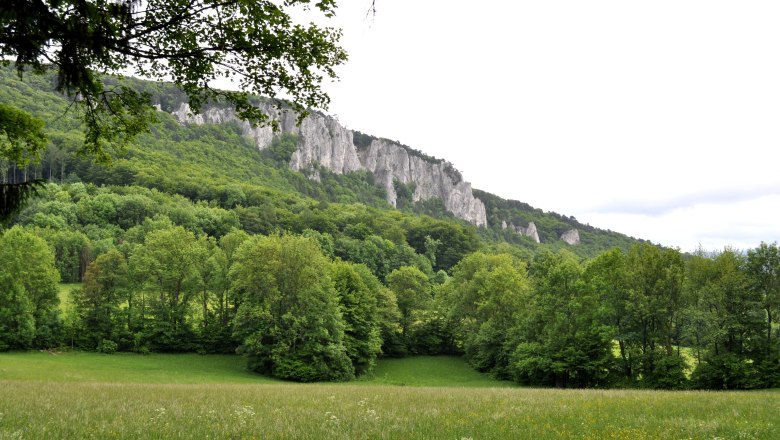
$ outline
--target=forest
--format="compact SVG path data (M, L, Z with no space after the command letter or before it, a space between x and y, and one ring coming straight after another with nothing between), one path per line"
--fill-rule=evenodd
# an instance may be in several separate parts
M40 76L18 82L9 69L2 69L1 99L46 120L49 143L40 162L21 167L9 161L0 163L0 181L13 182L42 178L48 182L0 232L0 350L69 348L107 353L122 351L141 353L241 353L252 371L292 381L346 381L370 372L379 358L443 354L462 355L474 369L519 384L535 386L748 389L780 386L780 346L774 309L780 306L780 251L775 243L748 250L700 251L691 255L582 224L571 218L476 191L488 208L488 228L477 228L447 214L439 200L414 203L401 197L398 210L392 209L369 173L333 174L321 169L319 182L286 167L297 141L293 135L278 135L271 147L260 152L232 125L181 126L165 111L158 112L159 123L115 155L109 167L76 155L84 136L78 121L63 114L68 100L52 91L51 78ZM166 84L142 83L163 108L181 98ZM538 225L542 244L500 227L501 221ZM556 239L561 231L579 228L583 244L571 247ZM77 285L63 296L62 282Z

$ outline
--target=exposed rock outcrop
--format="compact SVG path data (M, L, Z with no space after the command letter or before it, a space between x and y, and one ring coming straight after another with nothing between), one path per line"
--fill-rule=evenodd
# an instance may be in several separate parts
M577 229L572 229L565 232L561 235L560 239L570 245L577 245L580 243L580 239L579 234Z
M300 125L296 125L296 116L291 113L282 113L270 104L264 104L263 110L279 121L280 131L298 135L298 144L289 164L292 169L300 171L308 170L318 165L338 174L361 170L367 170L373 173L375 182L386 190L388 202L396 206L397 197L393 181L416 185L413 197L414 202L439 197L449 212L478 226L487 226L485 205L473 195L470 183L464 181L460 175L449 162L424 157L397 143L383 139L372 139L366 147L359 149L355 145L353 132L345 128L334 118L314 113L304 119ZM270 127L253 127L248 123L237 118L232 108L205 107L199 115L192 115L187 104L183 103L172 113L180 122L197 124L234 122L239 124L244 135L252 139L260 150L271 144L274 134Z
M502 221L502 229L506 229L509 228L514 231L521 235L529 237L537 243L540 243L540 240L536 226L534 222L529 222L528 227L516 226L512 223L507 224L506 221Z
M363 167L374 174L375 182L385 188L389 202L395 207L397 198L394 186L394 179L404 184L414 183L413 202L439 197L442 201L446 209L458 217L480 226L486 226L486 213L484 204L473 196L471 185L460 178L460 174L454 171L451 164L445 161L432 161L411 153L404 147L394 142L383 139L374 139L366 149L361 150L358 154Z
M536 226L534 222L529 222L529 224L527 228L525 228L524 233L523 235L527 236L533 239L536 243L540 243L540 239Z

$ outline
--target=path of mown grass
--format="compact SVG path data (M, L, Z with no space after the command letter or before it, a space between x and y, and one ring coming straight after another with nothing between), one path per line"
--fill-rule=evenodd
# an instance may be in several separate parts
M240 358L230 356L162 355L143 356L125 355L16 353L0 355L0 438L284 438L295 439L440 438L444 439L525 438L767 438L780 438L780 392L687 392L568 390L449 386L432 387L384 385L380 382L419 385L426 373L441 377L458 371L456 364L464 362L451 358L421 358L381 363L374 378L346 384L293 384L276 382L244 372ZM443 367L438 371L435 367L438 360Z

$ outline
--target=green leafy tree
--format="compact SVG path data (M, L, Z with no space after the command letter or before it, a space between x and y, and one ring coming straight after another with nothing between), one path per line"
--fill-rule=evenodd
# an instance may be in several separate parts
M170 228L152 231L145 237L144 244L136 250L131 257L136 274L141 279L145 279L144 288L150 290L149 303L152 314L147 331L147 336L157 351L186 351L192 348L194 341L193 323L189 317L193 300L199 291L199 276L195 262L203 256L203 249L193 233L186 230L179 225Z
M692 376L697 387L719 389L752 388L758 386L756 366L751 357L751 351L761 352L761 336L763 324L760 299L756 292L750 289L743 256L729 248L708 258L696 255L688 264L687 288L692 296L689 307L697 312L693 317L691 324L695 331L697 348L703 346L706 350L705 355L699 355L700 360Z
M263 155L270 159L278 166L287 166L291 159L293 154L297 148L297 135L289 133L285 133L278 136L274 137L270 146L262 151Z
M479 241L473 228L455 223L436 220L426 217L422 217L414 222L409 228L407 234L409 245L413 247L417 253L424 255L432 250L432 244L435 244L435 257L436 263L432 269L437 270L448 270L456 264L466 255L477 250Z
M598 299L598 306L602 309L603 323L607 326L618 346L620 371L622 372L623 380L629 384L634 382L638 377L636 352L632 348L635 339L634 326L632 317L628 312L631 300L630 283L626 254L619 249L615 248L599 255L588 262L583 273L583 279L589 292Z
M780 349L775 331L777 326L776 317L777 311L780 306L780 251L776 243L770 244L762 243L758 248L748 251L747 256L746 268L750 282L750 289L756 296L763 309L764 321L763 343L759 344L760 348L754 351L754 360L758 365L763 386L775 387L780 385Z
M432 303L431 287L428 277L416 267L405 266L391 272L387 277L387 284L390 290L395 294L401 319L400 320L403 339L408 342L410 328L418 319L418 315L423 311L430 308ZM406 347L411 349L414 347Z
M250 237L247 233L238 229L234 229L219 239L219 246L224 255L223 268L218 282L219 288L218 294L219 300L219 312L220 320L223 325L227 325L232 319L236 312L240 303L240 298L231 287L231 282L229 275L236 260L236 253L241 244Z
M630 290L629 302L626 310L631 320L632 339L629 347L636 353L639 361L639 373L645 386L660 388L678 388L684 386L686 381L685 373L686 365L684 360L674 348L679 345L682 329L681 324L685 307L683 291L684 264L679 251L672 249L664 249L644 243L632 246L627 256L627 268L630 282L629 286Z
M115 342L122 336L125 322L119 305L127 298L125 291L129 288L128 268L125 256L115 249L99 256L96 260L89 265L85 274L83 286L73 292L72 299L79 322L79 333L78 338L82 346L89 349L95 349L105 340ZM129 317L132 311L132 303L129 303L123 312Z
M455 336L455 343L463 350L466 358L473 367L480 371L490 372L496 376L506 378L508 365L507 338L524 312L529 298L531 286L527 276L525 264L505 254L497 255L489 255L482 253L469 254L454 267L452 277L441 291L444 293L449 322Z
M92 244L90 239L83 233L68 228L61 230L44 229L38 231L38 234L48 242L55 252L55 263L60 275L62 282L73 283L81 282L89 263L92 258Z
M775 322L775 316L777 309L780 305L780 250L776 243L771 244L761 243L760 247L748 251L747 255L746 268L751 281L751 288L759 297L766 316L763 350L764 357L769 358L778 354L778 349L773 345L773 326Z
M332 264L331 274L338 297L342 316L345 324L344 337L344 345L354 368L356 375L361 375L371 370L380 351L382 344L379 311L377 305L377 297L382 286L374 276L365 266L338 261Z
M330 263L322 254L316 242L304 237L286 235L282 236L254 237L245 240L236 252L235 262L231 270L233 286L243 296L234 322L234 334L241 342L238 352L246 356L251 370L285 379L305 382L323 380L349 380L355 375L344 342L344 323L339 308L339 299L330 276Z
M583 269L573 254L563 250L557 253L543 252L537 255L532 262L530 271L534 284L534 293L529 305L530 312L519 328L517 344L512 355L512 367L514 378L521 383L562 387L584 387L608 384L613 363L611 332L603 323L598 297L589 292L582 278Z
M45 147L47 139L43 129L45 123L40 119L34 117L28 113L0 102L0 161L7 161L18 167L23 167L32 162L38 162ZM0 227L4 224L17 212L21 209L26 201L43 187L43 182L39 180L24 182L15 182L11 183L4 181L0 182ZM7 17L11 11L5 11L4 5L0 10L0 16ZM0 43L0 53L3 53L2 42ZM2 17L1 22L6 19ZM5 37L0 37L1 41Z
M55 268L54 255L45 241L31 232L21 227L13 227L4 233L0 238L0 290L5 298L0 305L0 325L7 329L9 335L0 337L0 346L19 348L28 348L32 346L46 348L58 345L61 328L58 307L58 290L59 274Z
M35 320L33 314L34 309L24 288L10 273L4 270L0 270L0 351L5 351L11 349L28 349L32 346L35 335Z

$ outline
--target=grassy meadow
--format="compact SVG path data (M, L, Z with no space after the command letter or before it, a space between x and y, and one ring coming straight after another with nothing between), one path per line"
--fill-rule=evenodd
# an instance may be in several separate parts
M344 384L295 384L276 381L246 372L238 356L96 354L88 353L0 353L0 439L77 438L191 438L388 439L427 438L441 439L552 438L634 439L649 438L780 438L780 393L771 391L753 392L671 392L624 390L564 390L516 388L473 372L460 358L428 357L381 361L371 377Z

